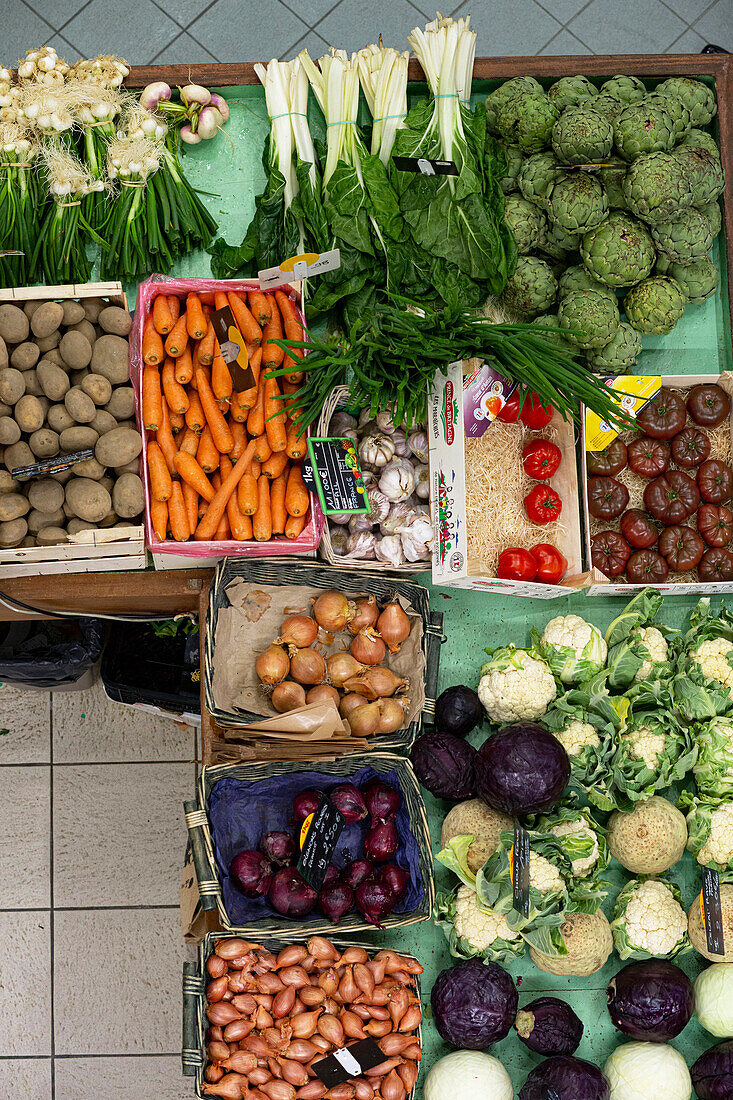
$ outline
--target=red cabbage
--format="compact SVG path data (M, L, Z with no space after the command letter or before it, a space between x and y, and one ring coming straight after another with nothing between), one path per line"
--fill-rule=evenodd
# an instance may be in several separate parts
M694 992L692 983L680 968L665 960L652 960L628 963L611 980L606 990L609 1013L614 1026L634 1040L665 1043L680 1033L692 1017L694 1006Z
M536 723L515 723L505 727L489 737L478 751L476 763L476 792L491 808L513 816L550 811L561 798L570 777L570 761L564 748L554 736Z
M268 893L272 879L272 866L261 852L254 850L246 850L237 854L231 862L229 870L230 876L244 895L249 898L255 898Z
M502 1039L509 1033L517 1011L518 995L512 977L497 963L485 964L477 959L460 962L442 971L433 986L431 997L434 1022L442 1038L457 1048L483 1050Z
M519 1100L546 1100L553 1095L559 1100L610 1100L610 1084L600 1068L590 1062L571 1056L560 1055L548 1058L530 1072L519 1093Z
M305 881L296 868L287 867L279 869L273 876L268 895L270 902L277 912L285 916L296 918L305 916L313 910L318 899L316 891Z
M484 719L484 711L477 693L467 686L458 685L445 689L436 700L434 723L436 730L464 738Z
M699 1100L729 1100L733 1095L733 1040L726 1040L710 1048L701 1055L691 1068L691 1075L694 1091Z
M452 734L429 731L418 738L413 747L411 757L414 769L421 784L437 798L458 802L473 797L476 787L476 750L470 743Z
M545 1056L562 1054L567 1055L573 1054L580 1042L583 1034L583 1023L567 1003L555 997L539 997L528 1004L516 1014L515 1027L519 1038L530 1050Z

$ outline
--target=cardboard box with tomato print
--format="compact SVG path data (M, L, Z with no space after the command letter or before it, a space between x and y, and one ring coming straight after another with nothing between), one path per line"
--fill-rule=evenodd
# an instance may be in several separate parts
M543 480L532 481L526 474L497 464L492 476L501 480L502 500L514 516L525 515L524 496L536 486L550 485L563 502L560 521L552 526L552 537L539 525L531 526L528 544L520 549L529 550L541 543L552 543L567 560L567 570L559 584L496 577L495 549L492 562L475 551L477 540L468 523L491 525L501 551L520 544L503 537L501 515L497 497L482 502L482 515L470 519L470 498L477 493L467 483L467 478L476 475L476 442L487 433L503 430L495 418L511 397L512 385L481 361L451 363L446 375L437 374L428 397L428 434L430 446L431 514L435 534L432 565L433 584L490 592L502 592L532 598L553 599L584 586L577 461L574 428L555 412L546 430L536 433L519 424L510 428L523 432L524 445L535 439L550 438L561 451L560 465L550 482Z

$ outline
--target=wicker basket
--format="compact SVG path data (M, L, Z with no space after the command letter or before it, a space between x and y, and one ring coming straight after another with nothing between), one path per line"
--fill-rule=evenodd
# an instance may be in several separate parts
M414 909L403 913L392 913L385 919L384 928L397 928L427 920L431 916L435 893L431 842L426 810L417 780L407 759L392 754L376 753L348 756L332 762L310 761L204 766L199 780L198 801L184 803L202 910L217 910L221 929L239 931L258 938L298 939L304 935L331 934L335 926L321 915L308 922L290 921L276 913L242 925L233 924L225 905L220 871L215 852L210 817L210 795L217 781L230 778L253 782L275 776L283 776L308 770L345 780L367 766L377 773L397 772L404 806L408 816L410 830L418 846L418 868L423 888L423 896ZM338 926L339 934L376 931L360 914L354 912L343 918Z
M335 554L332 547L328 517L326 517L318 552L321 557L332 565L359 571L374 571L406 575L424 572L430 569L431 563L430 559L420 562L411 562L396 566L381 561L360 559L347 555L340 556ZM328 428L333 415L339 407L349 408L349 387L340 385L331 392L322 410L318 423L316 433L318 437L327 437L329 433Z
M217 941L233 937L233 933L209 932L199 945L197 962L183 962L183 973L182 1072L185 1077L195 1077L195 1097L203 1098L202 1088L204 1070L207 1063L206 1050L206 1032L209 1025L205 1014L206 1006L205 988L209 980L206 971L206 961L213 952ZM352 946L365 947L365 944L330 936L331 941L338 947L344 949ZM294 942L293 940L268 941L267 948L274 952ZM417 997L421 998L421 987L419 974L412 979ZM415 1035L422 1048L422 1020ZM416 958L405 951L399 953L410 960ZM413 1100L417 1086L408 1095L406 1100ZM301 937L296 942L305 942L305 938Z
M422 647L426 662L424 689L425 699L421 715L404 728L389 734L376 734L369 739L371 745L380 750L391 749L408 750L419 733L424 719L430 720L433 716L437 691L440 646L444 636L442 632L442 613L430 612L427 590L413 582L372 573L367 579L366 575L298 562L289 563L253 562L249 563L227 558L218 565L211 584L206 629L204 680L206 706L215 721L224 726L241 726L258 720L262 716L247 712L226 711L216 706L213 696L213 671L218 610L228 605L225 589L232 580L239 579L263 585L301 585L324 590L335 588L352 595L362 595L367 588L381 603L399 594L408 599L423 622Z

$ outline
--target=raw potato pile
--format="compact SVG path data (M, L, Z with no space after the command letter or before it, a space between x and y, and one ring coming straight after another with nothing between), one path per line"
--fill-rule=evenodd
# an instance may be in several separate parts
M0 449L3 458L0 473L0 548L66 543L68 536L96 528L125 527L139 523L145 500L137 465L143 442L136 427L134 395L129 380L129 352L127 336L132 323L127 310L99 298L57 301L30 300L21 307L8 303L0 304ZM59 473L22 482L12 479L12 469L89 448L95 456Z
M207 1064L204 1072L203 1095L239 1100L249 1095L279 1100L406 1100L417 1081L422 1054L419 1031L422 1015L416 978L424 969L416 959L385 949L371 957L362 947L347 947L343 952L325 937L313 936L304 944L290 944L275 954L247 940L232 938L218 940L206 963ZM317 1078L318 1062L336 1050L368 1037L377 1041L385 1060L364 1074L330 1090Z

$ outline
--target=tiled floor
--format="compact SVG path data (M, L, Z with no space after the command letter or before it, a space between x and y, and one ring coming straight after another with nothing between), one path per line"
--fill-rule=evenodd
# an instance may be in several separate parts
M195 791L196 731L108 701L98 683L88 691L49 693L0 688L0 762L0 1098L21 1097L25 1100L182 1100L192 1094L180 1073L181 963L186 956L177 903L185 841L182 802Z
M377 40L380 31L388 44L398 45L413 27L434 16L435 10L427 0L268 0L166 0L127 0L122 4L106 0L4 0L0 63L11 64L27 49L49 41L67 60L114 51L136 64L252 60L291 56L305 46L317 58L330 44L351 50ZM729 0L542 0L465 0L452 13L471 14L478 34L478 55L625 53L697 53L709 41L733 51L733 2Z

